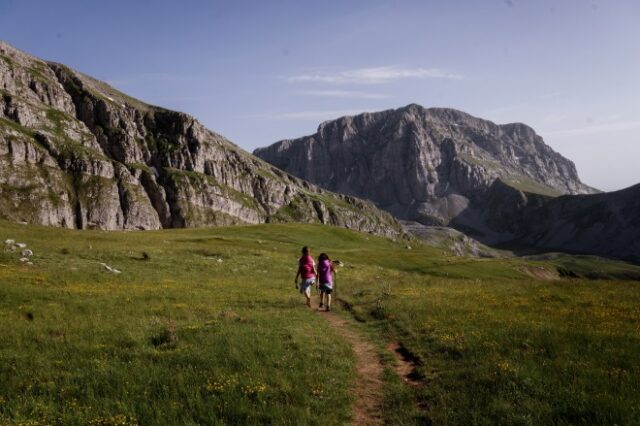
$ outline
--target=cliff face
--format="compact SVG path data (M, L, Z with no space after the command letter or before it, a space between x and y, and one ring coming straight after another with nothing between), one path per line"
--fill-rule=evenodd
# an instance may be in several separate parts
M523 210L522 227L518 240L521 244L551 250L562 250L580 253L592 253L640 263L640 184L623 190L607 193L573 196L564 196L553 199L547 203Z
M400 218L435 225L446 225L471 205L482 199L495 180L499 178L517 188L550 195L590 193L596 191L580 182L574 164L554 151L529 127L523 124L497 125L456 110L435 108L427 109L417 105L410 105L403 108L342 118L321 124L314 135L293 140L280 141L266 148L256 150L254 154L284 170L331 190L370 199L380 207Z
M388 236L397 236L401 231L399 224L388 214L380 211L370 203L349 196L333 194L286 173L248 154L221 136L210 131L189 115L148 105L127 96L100 82L60 64L45 62L0 42L0 216L14 220L74 228L127 229L150 229L230 224L292 221L325 223Z
M514 249L531 248L546 251L563 251L585 254L595 254L640 263L640 184L617 192L550 197L518 190L498 180L491 187L481 207L474 213L463 213L481 217L481 222L485 224L483 240L492 243L500 243Z
M259 157L293 174L332 190L369 199L401 219L419 222L425 225L446 225L460 230L484 243L602 255L640 262L640 200L639 186L613 193L600 193L579 181L574 164L554 151L529 127L523 124L498 125L452 109L425 109L415 104L403 108L342 118L321 124L314 135L293 140L285 140L253 152Z

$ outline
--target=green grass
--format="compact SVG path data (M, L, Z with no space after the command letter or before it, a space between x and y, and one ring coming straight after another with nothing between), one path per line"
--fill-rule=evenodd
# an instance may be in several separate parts
M298 196L292 198L288 204L282 206L274 215L272 219L275 222L290 222L309 220L310 213L307 204Z
M68 136L65 130L69 122L75 119L63 112L52 108L47 108L46 115L48 120L53 126L46 129L53 134L55 138L55 144L60 151L61 157L69 159L75 159L80 158L94 160L111 161L103 153L99 152Z
M506 184L518 190L525 192L542 195L550 197L557 197L563 194L556 189L550 187L540 183L530 178L525 176L521 176L521 177L503 180Z
M34 133L32 130L22 126L18 123L14 121L4 118L0 118L0 130L4 132L4 128L8 128L13 130L33 140Z
M631 264L603 259L592 256L580 255L574 255L556 254L550 257L550 262L557 267L559 273L563 276L576 278L599 279L617 279L640 280L640 268Z
M437 424L637 424L640 420L639 368L640 364L640 283L602 280L576 280L541 281L511 278L505 269L511 262L498 261L501 278L492 279L485 275L493 261L479 263L485 273L478 271L477 279L461 277L473 266L461 265L459 279L440 279L426 269L422 278L390 268L365 271L350 279L341 295L350 303L355 316L366 323L386 341L399 341L418 361L417 373L425 385L416 390L398 389L389 395L388 404L398 407L401 416L389 412L387 420L392 424L420 423L428 420ZM393 380L388 380L389 388L397 387ZM413 397L414 409L406 401Z
M126 167L131 171L138 170L145 172L149 174L153 174L153 171L150 166L147 165L142 163L125 163Z
M72 73L79 78L85 86L84 89L87 91L93 96L115 106L122 107L122 105L117 104L115 101L125 104L128 104L139 110L144 111L160 110L163 108L155 107L139 100L131 97L115 89L104 82L97 80L92 77L79 72L75 72L65 66L67 73Z
M495 160L483 158L479 158L469 153L463 152L459 154L459 157L469 165L479 166L485 169L492 170L500 171L500 172L504 171L504 166L499 162Z
M127 233L77 232L2 224L1 234L28 243L36 254L33 266L21 265L15 253L0 254L0 316L2 323L16 323L0 337L0 420L16 422L37 421L42 423L81 424L122 415L143 424L289 423L293 418L308 424L320 424L319 412L324 412L329 424L347 421L352 360L348 345L318 324L318 317L303 309L291 282L296 253L293 244L276 256L269 247L257 242L249 229L236 228L245 238L227 238L228 230ZM101 261L122 270L121 276L104 272ZM176 344L162 345L168 332L178 337ZM273 278L260 272L264 269L283 269ZM143 250L150 255L149 261L141 260Z
M352 313L337 308L335 313L360 319L359 327L382 348L388 341L400 341L418 360L422 386L408 387L392 372L390 355L386 355L384 415L390 424L542 424L639 423L640 293L637 282L573 279L538 282L522 271L532 262L505 259L477 260L444 256L441 250L414 244L410 251L401 243L333 227L317 225L270 225L136 232L73 231L0 222L0 240L11 238L27 243L35 253L33 265L22 264L17 253L0 252L0 323L7 324L0 335L0 424L343 424L349 421L354 358L348 343L335 335L318 316L305 308L292 283L299 249L304 244L346 262L338 273L337 292L351 307ZM123 271L118 276L104 271L102 262ZM555 266L551 260L532 264L552 270Z
M216 187L224 197L235 201L239 204L249 209L255 210L262 213L262 208L255 199L223 183L218 181L212 176L206 174L193 171L187 171L174 168L166 167L162 169L167 176L178 184L186 180L190 185L200 189L208 187Z
M13 59L10 57L1 53L0 54L0 59L1 59L6 63L9 70L13 70L16 65Z
M49 70L45 63L38 61L34 61L30 66L26 68L28 72L32 78L46 84L47 83L51 83L51 79L46 75Z
M562 195L562 193L556 189L540 183L524 175L519 175L521 176L508 178L502 177L501 180L508 185L520 191L552 197L556 197ZM462 160L471 165L479 166L485 169L503 172L498 174L508 173L504 168L504 166L495 160L481 159L473 156L467 153L462 153L458 155Z
M266 167L258 168L254 171L259 175L269 180L273 180L282 183L286 183L283 178L270 171L270 167L273 167L268 163L264 162L262 165Z
M39 221L37 215L38 208L34 205L50 202L49 206L53 208L60 206L61 199L59 194L67 190L63 175L59 169L39 164L14 164L6 157L0 159L5 164L0 171L0 180L4 181L0 186L0 218L8 218L18 221ZM47 182L48 185L33 184L33 182Z

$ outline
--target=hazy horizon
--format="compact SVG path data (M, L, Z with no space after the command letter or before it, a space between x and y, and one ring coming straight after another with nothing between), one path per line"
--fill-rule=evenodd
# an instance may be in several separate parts
M533 127L549 146L575 162L582 182L603 190L617 190L640 182L636 160L640 154L640 85L639 4L632 1L537 1L499 0L483 2L457 1L329 1L322 4L304 1L256 2L220 2L188 1L176 6L174 2L156 1L153 7L116 0L105 4L70 1L1 0L0 5L0 39L35 56L67 64L77 70L107 82L119 90L150 103L187 112L248 151L280 140L313 134L320 122L342 116L402 107L413 102L428 107L451 107L497 123L522 122Z

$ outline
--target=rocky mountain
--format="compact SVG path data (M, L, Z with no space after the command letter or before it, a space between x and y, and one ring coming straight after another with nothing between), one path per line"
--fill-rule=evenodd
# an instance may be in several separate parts
M245 152L223 137L204 128L197 120L186 114L148 105L115 90L106 84L59 64L41 60L0 42L0 216L12 220L73 228L126 229L150 229L212 225L293 221L327 223L382 235L395 236L402 232L398 222L369 203L350 196L336 195L282 171Z
M480 243L461 232L449 227L433 226L426 226L416 222L406 221L400 221L404 229L418 239L430 246L434 247L441 248L445 251L457 256L461 256L478 258L497 257L506 257L513 256L508 252L503 252L499 251Z
M254 154L280 168L331 190L369 199L398 218L431 226L451 226L487 244L525 244L545 249L564 250L640 259L640 254L616 234L638 235L638 227L633 215L640 217L640 211L632 200L633 189L618 195L602 194L580 181L573 163L551 149L533 129L521 123L498 125L454 109L428 108L412 104L403 108L342 118L322 123L314 135L292 140L283 140L265 148L257 149Z
M517 188L551 195L589 193L595 191L579 181L574 164L554 151L529 127L523 124L498 125L453 109L427 108L412 104L403 108L342 118L321 124L314 135L292 140L283 140L265 148L255 150L254 154L282 169L331 190L372 200L380 207L400 218L430 225L447 225L471 204L481 199L498 177Z
M487 215L494 213L493 221L508 225L503 240L514 248L533 247L547 251L563 251L585 254L593 254L640 263L640 184L619 191L585 195L567 195L554 198L541 199L534 195L520 192L498 182L493 190L494 201L508 199L518 201L511 204L512 208L499 207L500 214L495 210L487 209Z

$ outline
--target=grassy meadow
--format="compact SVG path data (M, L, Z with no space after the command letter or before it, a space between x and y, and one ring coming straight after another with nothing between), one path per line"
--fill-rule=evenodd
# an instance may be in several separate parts
M0 424L65 425L182 424L341 424L350 422L354 358L349 342L339 338L320 316L304 306L292 283L300 247L305 244L345 263L338 273L337 292L345 307L334 304L334 314L354 318L354 326L376 344L386 365L384 415L388 424L640 424L640 283L635 281L571 278L543 281L560 267L570 270L573 258L555 258L545 261L458 258L415 242L395 242L336 228L317 225L271 225L137 232L73 231L0 222L0 241L10 238L26 243L34 251L33 266L19 261L20 254L0 251ZM385 348L389 342L399 342L409 358L417 362L415 385L406 385L393 371L394 358ZM581 259L578 277L588 275L589 268L612 277L637 275L640 268L621 263ZM121 274L109 273L100 263L119 269Z

